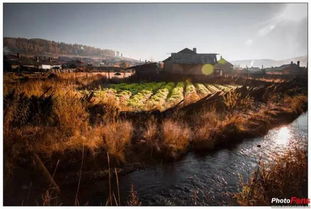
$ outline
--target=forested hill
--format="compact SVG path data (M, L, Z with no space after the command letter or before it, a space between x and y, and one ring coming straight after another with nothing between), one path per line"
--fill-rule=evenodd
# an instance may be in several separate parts
M106 49L101 49L93 47L77 44L69 44L41 39L37 39L15 38L4 38L4 53L20 53L32 55L53 55L57 56L61 55L74 56L99 57L114 57L116 53L115 51Z

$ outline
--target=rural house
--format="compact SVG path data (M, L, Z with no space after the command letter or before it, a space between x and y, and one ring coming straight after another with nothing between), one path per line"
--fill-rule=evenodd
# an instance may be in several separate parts
M289 64L285 64L278 67L269 68L267 69L268 73L266 74L271 74L288 75L303 75L307 74L307 69L305 67L301 67L300 65L300 61L297 61L297 63L294 63L293 61Z
M60 70L62 69L62 65L58 63L47 62L43 62L38 65L38 69L40 69L44 71L55 70Z
M297 61L297 64L292 62L289 64L284 65L280 66L280 71L284 74L300 74L305 73L304 67L303 69L300 65L300 61Z
M135 72L135 76L136 78L145 79L151 79L158 75L160 71L160 68L159 63L151 62L147 63L142 64L126 68L128 70L133 70Z
M171 56L164 60L164 71L168 73L176 74L193 75L209 75L220 76L233 73L233 65L221 57L221 59L217 61L217 54L215 53L201 54L197 53L196 48L192 50L186 48L176 53L172 53Z

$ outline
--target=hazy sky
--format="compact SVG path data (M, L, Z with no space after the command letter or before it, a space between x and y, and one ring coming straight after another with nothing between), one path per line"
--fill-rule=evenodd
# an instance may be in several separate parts
M132 4L120 4L4 4L4 37L11 37L40 38L69 43L76 43L88 45L100 48L107 48L121 51L124 56L145 59L162 60L169 56L169 53L178 51L186 47L191 48L196 47L199 53L219 53L229 60L248 59L260 59L264 58L279 59L289 58L297 56L307 55L307 4L211 4L142 4L138 3Z

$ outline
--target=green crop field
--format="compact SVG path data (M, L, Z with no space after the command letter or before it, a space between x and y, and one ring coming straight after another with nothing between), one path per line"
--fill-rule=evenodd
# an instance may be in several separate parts
M197 83L193 83L189 81L175 83L173 82L160 82L138 83L129 83L111 84L106 88L100 88L89 91L84 91L84 93L89 93L93 90L96 101L100 102L118 105L121 109L129 111L145 111L158 109L158 110L162 111L175 105L184 100L187 104L198 100L204 97L220 91L226 92L234 89L240 86L235 85L223 85L217 84Z

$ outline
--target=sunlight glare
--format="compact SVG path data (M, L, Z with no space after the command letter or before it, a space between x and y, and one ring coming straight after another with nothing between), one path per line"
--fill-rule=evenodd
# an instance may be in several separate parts
M280 18L284 20L287 20L298 21L302 19L307 17L307 6L303 4L288 4L282 13L281 12Z
M286 145L288 142L291 134L289 129L287 127L283 127L279 129L275 137L276 141L276 143L282 145Z

